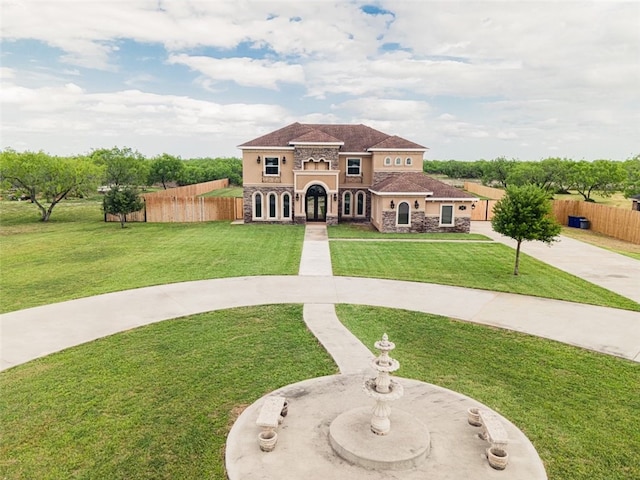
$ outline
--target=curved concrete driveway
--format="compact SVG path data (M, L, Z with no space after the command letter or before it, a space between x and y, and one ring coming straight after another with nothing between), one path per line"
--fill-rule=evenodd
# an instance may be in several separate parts
M438 314L469 321L521 331L640 362L640 313L526 296L431 284L362 278L300 275L294 276L243 277L188 282L143 288L107 294L17 311L0 316L2 339L1 365L3 369L76 345L125 330L168 319L215 310L243 306L292 303L308 304L327 304L348 303L397 308ZM431 339L425 338L425 346Z

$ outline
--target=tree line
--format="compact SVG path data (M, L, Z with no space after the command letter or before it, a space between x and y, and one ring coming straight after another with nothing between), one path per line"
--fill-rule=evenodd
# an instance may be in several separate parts
M225 178L235 185L242 185L242 161L237 158L201 158L185 160L165 153L148 159L139 152L127 147L109 149L97 149L86 155L64 157L51 155L42 151L36 152L31 151L19 152L8 148L0 152L0 181L4 190L12 197L28 200L37 206L42 221L48 221L55 206L62 200L71 196L83 197L95 192L99 185L106 186L103 205L105 212L119 214L124 210L136 211L141 208L138 192L142 188L157 184L165 188L174 184L181 186Z
M534 185L550 193L565 193L573 189L583 196L585 201L592 201L591 195L596 192L606 197L620 190L627 198L640 193L640 154L623 161L604 160L584 161L576 161L564 158L548 158L538 161L522 161L501 157L491 160L481 160L470 162L451 160L446 161L436 160L425 160L423 169L427 173L445 175L452 178L480 179L484 185L504 187Z

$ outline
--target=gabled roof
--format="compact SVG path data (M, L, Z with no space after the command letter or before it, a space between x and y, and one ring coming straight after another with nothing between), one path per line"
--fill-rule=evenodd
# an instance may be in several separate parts
M410 172L408 173L398 173L372 186L369 190L376 193L396 193L394 194L409 193L422 194L430 196L435 199L438 198L459 199L472 199L476 197L466 192L419 172Z
M404 150L408 149L422 151L426 151L426 147L394 135L389 135L362 124L355 125L347 124L302 124L297 122L240 145L239 148L255 147L289 147L296 143L307 143L330 144L342 143L340 150L346 152L366 152L372 149Z

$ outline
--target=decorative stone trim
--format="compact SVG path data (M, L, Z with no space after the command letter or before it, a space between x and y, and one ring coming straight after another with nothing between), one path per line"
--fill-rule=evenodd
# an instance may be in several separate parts
M257 223L290 224L293 222L293 218L281 219L269 219L266 217L267 199L269 193L276 193L278 204L280 209L282 194L286 192L291 195L291 201L290 205L292 216L295 210L295 194L292 186L285 187L281 186L275 186L270 184L263 186L245 186L243 190L243 213L244 223ZM253 194L257 192L263 193L263 213L265 213L264 219L253 219Z

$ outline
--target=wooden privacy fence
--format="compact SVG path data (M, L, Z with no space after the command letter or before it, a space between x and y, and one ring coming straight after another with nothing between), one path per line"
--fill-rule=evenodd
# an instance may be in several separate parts
M172 188L155 192L145 194L141 195L146 198L151 197L194 197L215 190L229 187L229 179L221 179L212 181L189 185L181 187Z
M567 226L569 216L585 217L590 223L590 230L596 232L636 244L640 244L640 211L629 210L625 209L577 200L555 200L553 203L553 213L558 222Z
M201 222L221 220L238 220L243 218L243 199L232 197L198 197L197 195L222 188L226 188L229 184L228 179L219 180L159 191L142 195L145 205L143 210L126 215L126 222L152 222L159 223L182 222ZM112 222L120 221L118 217L113 215L105 215L105 221Z
M480 184L471 182L464 182L464 189L469 192L488 198L488 199L499 200L505 195L505 190L484 186Z
M566 226L569 216L585 217L590 223L590 230L636 244L640 244L640 211L629 210L578 200L554 200L552 204L554 216L559 223ZM465 182L464 187L467 191L493 199L491 200L480 200L472 212L471 220L490 220L493 216L493 208L499 199L505 194L504 190L487 187L471 182Z
M145 198L146 222L202 222L218 220L235 220L243 218L243 199L228 197L164 197L157 197Z

